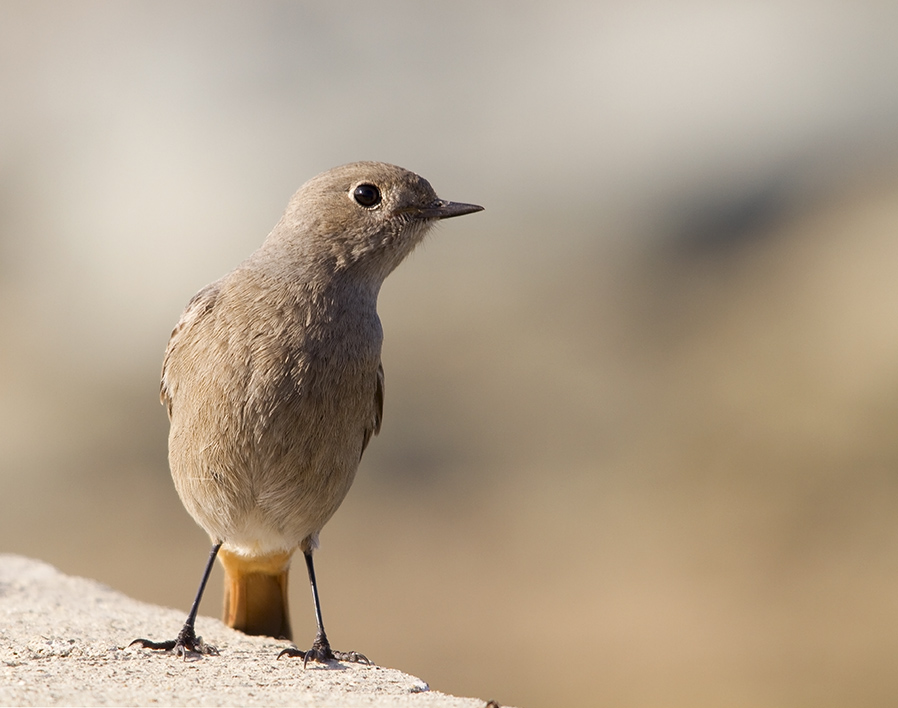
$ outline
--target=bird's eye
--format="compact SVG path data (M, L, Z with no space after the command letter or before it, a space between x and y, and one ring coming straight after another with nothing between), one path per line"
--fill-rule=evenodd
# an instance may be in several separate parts
M381 191L374 185L366 183L357 186L353 191L353 199L360 205L367 208L373 207L381 202Z

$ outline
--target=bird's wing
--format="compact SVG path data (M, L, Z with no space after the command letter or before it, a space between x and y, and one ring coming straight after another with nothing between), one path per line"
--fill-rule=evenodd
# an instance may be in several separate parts
M188 303L178 322L172 332L166 350L162 370L160 392L160 400L167 408L169 416L171 418L173 388L171 379L170 364L174 353L185 334L209 313L213 309L219 290L218 283L213 283L200 290Z
M366 427L364 432L363 443L360 458L364 452L372 436L378 434L381 427L383 415L384 393L384 372L382 364L380 362L376 376L376 384L374 402L374 415L370 426Z

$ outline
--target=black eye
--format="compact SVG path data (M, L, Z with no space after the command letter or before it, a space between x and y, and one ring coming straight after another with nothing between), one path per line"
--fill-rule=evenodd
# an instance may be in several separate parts
M353 192L353 199L360 205L367 208L373 207L381 202L381 194L379 189L374 185L365 183L357 186Z

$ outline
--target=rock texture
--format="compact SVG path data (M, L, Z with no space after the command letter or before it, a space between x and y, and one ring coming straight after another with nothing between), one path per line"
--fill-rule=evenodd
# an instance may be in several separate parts
M187 661L140 648L126 648L131 640L140 636L157 637L168 632L174 636L183 621L183 612L138 602L91 580L67 576L45 563L19 556L0 554L0 706L87 706L129 705L136 706L277 706L340 708L391 706L463 708L484 708L485 700L456 697L429 690L426 682L393 669L345 664L303 666L299 661L275 659L286 642L244 635L211 618L202 618L201 626L207 642L219 648L220 655Z

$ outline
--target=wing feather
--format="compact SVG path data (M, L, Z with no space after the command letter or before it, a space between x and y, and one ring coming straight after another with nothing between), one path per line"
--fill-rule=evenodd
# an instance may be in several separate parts
M174 387L170 373L170 365L173 356L185 334L208 314L214 307L219 291L218 283L213 283L200 290L188 303L178 322L172 332L166 350L162 369L160 391L160 400L167 408L169 417L171 419L173 391Z
M383 416L384 392L384 372L382 364L380 362L376 375L376 381L374 401L374 414L370 426L365 428L360 458L363 454L372 436L380 432Z

